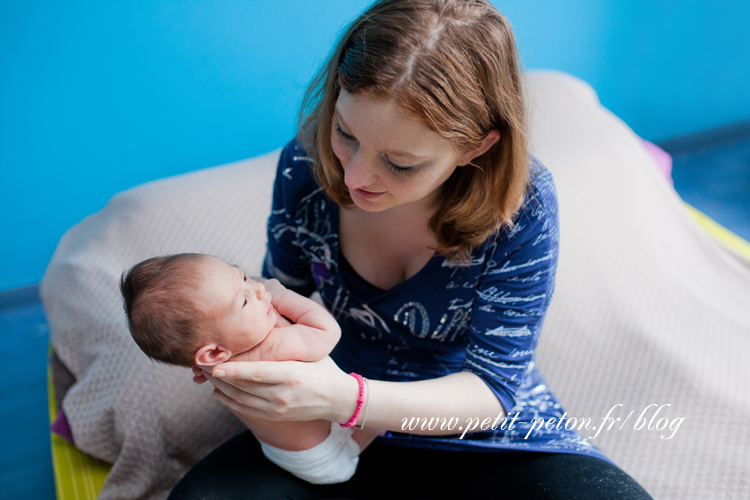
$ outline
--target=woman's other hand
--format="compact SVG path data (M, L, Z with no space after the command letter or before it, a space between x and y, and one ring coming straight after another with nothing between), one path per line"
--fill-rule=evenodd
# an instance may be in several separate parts
M192 368L193 376L193 382L200 384L204 383L207 381L206 374L202 368L195 366Z

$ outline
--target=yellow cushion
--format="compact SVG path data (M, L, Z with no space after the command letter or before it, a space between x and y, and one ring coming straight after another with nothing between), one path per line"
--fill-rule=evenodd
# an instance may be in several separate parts
M750 243L741 238L720 225L704 214L691 206L686 205L691 214L704 229L722 243L739 254L750 259Z
M51 449L57 496L57 500L92 500L96 499L111 468L110 464L95 459L78 450L72 443L54 433L51 433ZM51 365L48 365L48 388L50 419L50 424L57 418L57 411Z

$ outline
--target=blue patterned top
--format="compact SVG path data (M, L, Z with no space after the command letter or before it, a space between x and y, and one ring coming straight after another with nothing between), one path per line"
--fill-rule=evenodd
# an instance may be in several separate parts
M472 254L470 265L456 266L437 253L418 274L387 290L379 290L358 276L339 252L339 208L314 181L305 150L296 140L285 146L279 161L274 189L272 211L268 224L268 250L263 269L264 276L276 278L289 288L307 296L317 290L342 329L342 338L331 356L343 371L354 371L374 380L413 381L434 378L461 371L474 373L487 383L509 415L505 426L467 434L461 440L458 428L467 424L456 420L456 436L428 436L389 432L382 439L407 445L445 449L522 450L575 453L607 458L573 429L565 431L565 423L528 433L535 419L559 419L565 413L535 365L535 350L546 311L552 297L558 253L558 225L557 198L551 174L533 158L527 197L511 229L501 229Z

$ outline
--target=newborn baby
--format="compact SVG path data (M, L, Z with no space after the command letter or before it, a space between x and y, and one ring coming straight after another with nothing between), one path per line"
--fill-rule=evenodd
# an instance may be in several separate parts
M246 361L280 361L284 360L317 361L328 355L340 338L341 330L335 319L319 304L283 287L276 279L260 283L249 278L241 269L213 256L201 254L178 254L147 259L122 274L120 285L130 332L141 350L151 358L169 364L207 369L231 359ZM350 428L342 428L338 423L321 420L302 422L275 422L258 419L248 426L260 442L265 456L274 463L302 479L315 484L330 484L348 480L355 473L359 453L378 434L377 430L360 431L355 442Z

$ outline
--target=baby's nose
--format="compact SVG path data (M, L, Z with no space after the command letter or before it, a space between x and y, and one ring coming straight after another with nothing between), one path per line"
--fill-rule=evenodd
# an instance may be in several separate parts
M257 283L255 290L256 295L259 300L260 300L264 297L265 293L265 288L262 283Z

